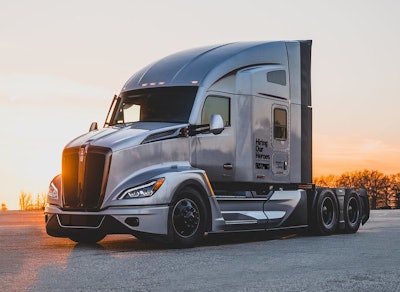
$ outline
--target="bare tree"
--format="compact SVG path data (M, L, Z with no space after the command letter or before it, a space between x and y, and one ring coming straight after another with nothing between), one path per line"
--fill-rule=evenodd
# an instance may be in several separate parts
M35 200L33 199L32 194L21 191L19 199L20 210L25 210L23 211L30 210L42 210L45 208L46 200L46 194L42 193L43 194L37 194Z
M358 184L358 176L359 176L357 172L348 172L344 173L337 178L337 186L349 188L356 188Z
M390 182L391 197L393 204L393 206L396 208L400 208L400 173L399 173L389 176Z
M29 210L29 209L32 205L32 198L31 194L27 193L21 190L19 200L20 210Z
M331 174L331 175L317 177L313 179L314 184L318 185L319 186L326 187L330 187L332 188L337 186L337 178L336 176Z
M375 170L372 171L364 170L361 177L363 186L367 191L369 196L371 209L376 209L379 205L379 207L383 207L388 206L388 199L387 190L389 186L389 180L387 176L382 173Z
M46 203L46 196L48 196L44 193L40 194L37 194L36 198L36 202L34 208L36 210L44 210Z
M321 186L355 188L363 188L367 190L371 209L392 207L393 205L398 208L400 207L400 174L389 176L375 170L364 170L360 171L347 172L337 176L331 175L314 178L314 183Z

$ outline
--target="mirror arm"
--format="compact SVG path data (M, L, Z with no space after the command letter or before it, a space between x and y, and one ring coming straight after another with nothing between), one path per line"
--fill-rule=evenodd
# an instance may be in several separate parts
M210 132L210 128L208 124L205 124L201 125L189 125L189 136L194 136L198 134Z

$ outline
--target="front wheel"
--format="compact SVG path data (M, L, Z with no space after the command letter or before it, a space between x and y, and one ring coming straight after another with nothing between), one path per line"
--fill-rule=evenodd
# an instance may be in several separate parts
M169 219L170 221L170 231L172 234L173 243L179 246L192 246L203 239L206 226L206 206L199 192L191 187L184 187L177 195L171 207Z

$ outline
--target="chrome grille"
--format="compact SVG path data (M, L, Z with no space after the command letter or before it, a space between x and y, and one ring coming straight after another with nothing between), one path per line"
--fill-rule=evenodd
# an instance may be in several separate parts
M104 197L111 158L111 149L103 147L84 145L80 147L68 148L63 151L62 170L63 208L71 210L97 210L101 207Z

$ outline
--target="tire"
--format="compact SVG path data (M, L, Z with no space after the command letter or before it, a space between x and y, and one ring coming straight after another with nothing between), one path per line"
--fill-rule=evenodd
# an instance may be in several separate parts
M90 231L87 230L87 231L76 233L69 235L69 239L70 239L73 241L78 243L91 244L97 243L97 242L102 240L106 235L106 234Z
M362 219L361 217L362 211L362 207L361 200L357 193L353 191L346 194L344 200L344 214L345 228L344 232L347 233L356 233L358 230Z
M171 234L172 242L175 246L182 247L190 247L200 242L204 237L206 226L206 206L199 192L191 187L186 187L178 192L170 209L169 219L170 225L169 229Z
M316 207L316 232L321 235L329 235L333 234L336 230L338 225L338 204L337 199L334 193L330 189L326 189L321 191L319 195Z

